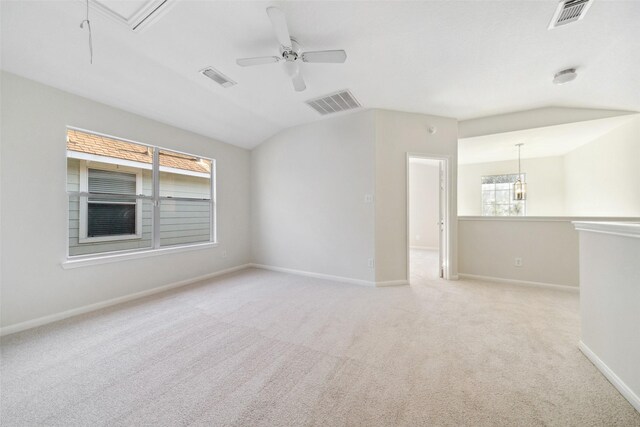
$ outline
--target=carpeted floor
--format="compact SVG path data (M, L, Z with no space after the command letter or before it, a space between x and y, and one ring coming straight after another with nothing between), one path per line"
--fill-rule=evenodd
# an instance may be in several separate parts
M640 426L640 416L576 348L579 336L578 295L568 292L469 281L447 282L436 279L428 253L415 253L412 286L376 289L252 269L3 338L1 369L1 424L5 426L230 425L247 426L297 425L355 426L438 425L482 425Z

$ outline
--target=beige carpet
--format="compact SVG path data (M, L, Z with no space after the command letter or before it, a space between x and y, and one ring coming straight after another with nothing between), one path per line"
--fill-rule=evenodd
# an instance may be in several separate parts
M436 279L428 253L416 253L413 286L375 289L253 269L3 338L2 342L1 383L1 422L3 426L231 425L246 426L296 425L361 426L432 425L481 425L640 426L639 415L576 348L579 334L578 295L567 292L465 281L446 282Z

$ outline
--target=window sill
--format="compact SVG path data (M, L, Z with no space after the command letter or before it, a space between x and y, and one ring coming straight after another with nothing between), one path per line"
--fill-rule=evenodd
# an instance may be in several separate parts
M78 242L79 244L94 243L100 243L114 241L142 239L142 234L132 234L130 235L116 235L112 236L90 237L79 237Z
M62 269L70 269L103 264L141 258L153 257L161 255L177 253L203 249L213 248L218 246L218 242L209 242L205 243L195 244L175 247L171 247L123 253L116 253L74 258L68 259L61 263Z

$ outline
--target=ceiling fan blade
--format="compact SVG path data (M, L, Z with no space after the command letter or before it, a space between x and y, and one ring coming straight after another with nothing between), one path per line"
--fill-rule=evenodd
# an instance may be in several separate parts
M275 7L268 7L266 10L270 20L275 33L277 39L279 43L283 46L291 48L292 44L291 39L286 21L285 15L279 8Z
M285 67L289 76L290 76L295 90L298 92L303 91L307 88L301 72L298 62L290 62L285 62Z
M266 57L261 57L245 58L237 59L236 62L239 66L244 66L242 67L260 65L279 62L282 58L275 56L264 56Z
M343 50L328 50L324 51L320 51L304 52L302 55L302 61L310 63L344 63L346 59L346 52Z

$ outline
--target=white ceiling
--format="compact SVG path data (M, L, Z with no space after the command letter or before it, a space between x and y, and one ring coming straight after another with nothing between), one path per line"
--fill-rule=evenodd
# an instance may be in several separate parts
M120 108L250 149L283 128L322 119L302 101L342 89L350 89L365 108L381 108L425 113L464 119L552 105L640 111L640 54L640 1L595 1L584 20L550 31L546 30L558 0L518 1L300 1L296 2L178 1L167 13L141 33L133 33L128 27L97 13L91 13L95 64L89 65L87 31L78 28L86 10L81 0L41 1L2 1L2 69ZM250 69L236 66L235 58L277 54L277 47L265 9L272 4L282 8L288 19L290 31L307 50L346 49L348 56L346 64L302 64L308 90L296 94L279 63ZM226 90L198 74L198 70L211 65L239 83ZM575 65L580 75L575 82L560 87L550 84L554 72Z
M533 158L557 156L561 156L610 132L620 126L639 117L638 114L565 124L468 138L460 139L458 147L458 164L467 164L511 160L517 159L518 150L515 144L522 143L521 152L521 158Z
M148 7L153 7L156 2L153 0L125 0L127 1L119 0L90 0L95 4L101 5L115 14L117 18L127 23L129 21L144 9Z

